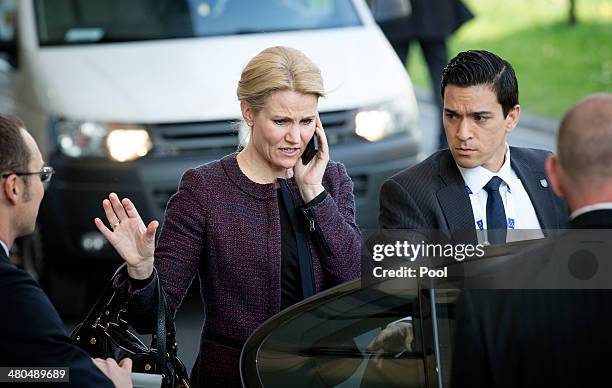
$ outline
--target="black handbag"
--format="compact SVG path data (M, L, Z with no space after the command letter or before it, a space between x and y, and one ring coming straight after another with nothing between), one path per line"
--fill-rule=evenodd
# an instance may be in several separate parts
M113 285L116 277L127 270L124 263L115 273L94 306L90 311L83 322L76 326L71 335L72 340L94 358L113 358L118 362L127 356L133 361L132 372L162 375L162 388L190 388L189 378L185 366L177 356L177 345L175 339L175 326L166 302L164 293L155 268L153 274L156 285L157 307L157 317L151 344L149 348L134 334L129 329L129 324L127 320L127 312L128 300L127 289L114 289Z

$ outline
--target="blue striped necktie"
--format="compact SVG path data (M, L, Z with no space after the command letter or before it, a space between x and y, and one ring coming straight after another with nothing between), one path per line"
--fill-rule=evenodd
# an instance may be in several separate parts
M486 206L487 228L488 241L492 244L504 244L506 241L507 227L507 223L505 211L499 189L502 182L502 178L495 176L483 187L488 194Z

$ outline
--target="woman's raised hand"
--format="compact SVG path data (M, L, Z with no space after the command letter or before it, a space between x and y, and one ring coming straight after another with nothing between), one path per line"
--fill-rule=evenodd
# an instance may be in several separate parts
M151 221L146 227L133 204L127 197L120 201L116 193L110 193L108 199L103 200L102 205L111 228L107 228L100 218L95 218L94 222L98 229L107 239L127 264L129 276L136 279L147 279L153 271L155 240L155 234L159 224L157 220Z

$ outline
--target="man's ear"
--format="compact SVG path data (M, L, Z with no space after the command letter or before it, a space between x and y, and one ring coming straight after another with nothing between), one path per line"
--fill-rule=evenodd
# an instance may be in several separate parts
M505 129L507 133L511 132L517 124L519 120L520 114L521 108L520 110L520 105L517 104L512 108L508 114L505 119L506 129Z
M254 113L252 108L250 104L244 101L240 101L240 106L243 118L249 127L252 127L254 119Z
M18 179L17 175L12 174L5 178L2 182L2 193L8 202L14 205L17 204L22 188L18 184Z
M563 186L563 179L562 177L563 173L562 168L557 157L553 155L549 155L546 161L545 166L546 171L551 187L553 191L557 196L561 198L565 198L566 196L565 188Z

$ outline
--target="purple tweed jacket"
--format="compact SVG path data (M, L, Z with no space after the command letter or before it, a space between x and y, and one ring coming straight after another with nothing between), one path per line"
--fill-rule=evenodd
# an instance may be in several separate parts
M273 184L257 184L248 179L239 168L235 153L221 159L187 171L183 176L178 192L172 196L167 207L164 223L155 252L155 264L171 310L175 313L195 276L199 274L206 319L200 344L200 353L192 372L192 381L195 386L240 386L239 357L242 345L253 331L262 323L280 310L281 292L281 229L277 193ZM354 200L351 181L342 164L330 160L323 178L323 185L328 193L324 201L305 208L316 229L308 234L308 244L312 258L316 293L360 276L361 235L355 221ZM144 287L130 290L130 318L134 327L140 330L150 330L152 323L153 282ZM288 182L296 207L304 206L296 181L290 178Z

